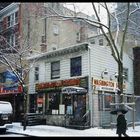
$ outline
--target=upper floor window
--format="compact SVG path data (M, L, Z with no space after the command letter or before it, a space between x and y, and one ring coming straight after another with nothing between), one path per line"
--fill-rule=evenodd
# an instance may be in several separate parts
M95 39L91 40L90 44L91 42L91 44L95 44L95 40L93 40Z
M128 68L123 68L123 76L124 80L128 81Z
M8 26L9 27L13 26L18 23L18 11L12 14L7 17L8 19L7 27Z
M76 36L77 34L76 40L77 42L80 41L81 38L79 37L81 36L79 31L78 33L77 31L77 33Z
M18 22L18 12L19 11L15 12L15 24L19 23Z
M10 34L12 35L8 35L7 38L7 43L8 43L7 45L10 49L10 47L14 47L15 41L15 34Z
M39 79L39 67L37 65L35 68L35 81L38 81Z
M0 21L0 33L3 29L3 23L4 22Z
M7 46L10 47L18 47L19 45L19 37L18 39L19 35L18 33L14 33L16 34L11 34L7 36L7 44L8 42Z
M14 25L14 14L10 14L12 15L8 16L8 21L7 26L10 27Z
M19 47L19 34L17 32L15 35L15 45L14 43L15 47Z
M5 81L4 74L2 73L0 73L0 83L4 83Z
M81 56L79 57L71 58L71 63L70 61L71 65L71 69L70 73L71 77L74 76L80 76L82 72L81 63Z
M103 39L99 39L99 45L102 46L103 46Z
M51 79L61 78L60 77L60 61L54 61L56 62L52 62L51 65Z
M59 29L58 25L54 24L53 25L53 33L54 35L58 35L59 33Z

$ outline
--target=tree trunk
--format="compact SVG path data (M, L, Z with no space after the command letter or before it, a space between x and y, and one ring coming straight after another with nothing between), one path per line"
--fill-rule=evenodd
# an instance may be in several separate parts
M118 68L118 87L119 91L118 98L118 102L121 103L123 102L123 95L122 97L123 91L123 64L121 63L119 63ZM121 107L121 106L120 105L120 107Z
M23 87L24 102L24 111L23 124L23 130L26 130L26 126L27 118L26 111L27 113L27 93L24 86Z

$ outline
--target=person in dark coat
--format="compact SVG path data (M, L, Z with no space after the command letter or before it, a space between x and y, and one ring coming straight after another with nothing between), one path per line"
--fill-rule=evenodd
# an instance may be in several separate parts
M117 131L116 132L120 138L122 135L122 133L125 137L129 137L128 136L126 133L127 128L127 124L124 114L121 113L123 112L117 112L118 117L117 118L117 126L116 124L117 128Z

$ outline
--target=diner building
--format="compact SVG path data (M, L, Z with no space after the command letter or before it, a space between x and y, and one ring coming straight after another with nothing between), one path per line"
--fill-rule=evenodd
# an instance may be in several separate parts
M118 87L117 86L117 81L116 77L117 69L117 64L111 55L109 47L105 44L104 46L96 45L93 43L85 42L62 49L58 49L54 51L27 58L32 66L33 59L37 61L31 69L29 77L29 83L30 85L29 90L29 94L33 94L35 98L31 101L35 103L33 104L34 112L41 113L44 119L46 119L46 124L53 125L66 126L72 124L76 126L79 125L90 126L92 123L92 126L110 126L110 121L116 117L114 116L112 117L110 113L110 103L115 101ZM133 62L124 51L124 71L126 74L126 78L124 81L124 93L127 95L132 95L133 91ZM77 119L78 117L85 118L84 120ZM131 114L127 113L130 115L130 122L131 120ZM126 96L126 103L128 100Z

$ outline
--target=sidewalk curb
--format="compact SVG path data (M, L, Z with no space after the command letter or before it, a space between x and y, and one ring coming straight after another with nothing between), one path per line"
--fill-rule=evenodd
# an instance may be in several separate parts
M22 133L18 132L20 133L16 132L15 132L8 130L7 132L14 134L23 135L30 137L37 137L37 136L26 134Z

